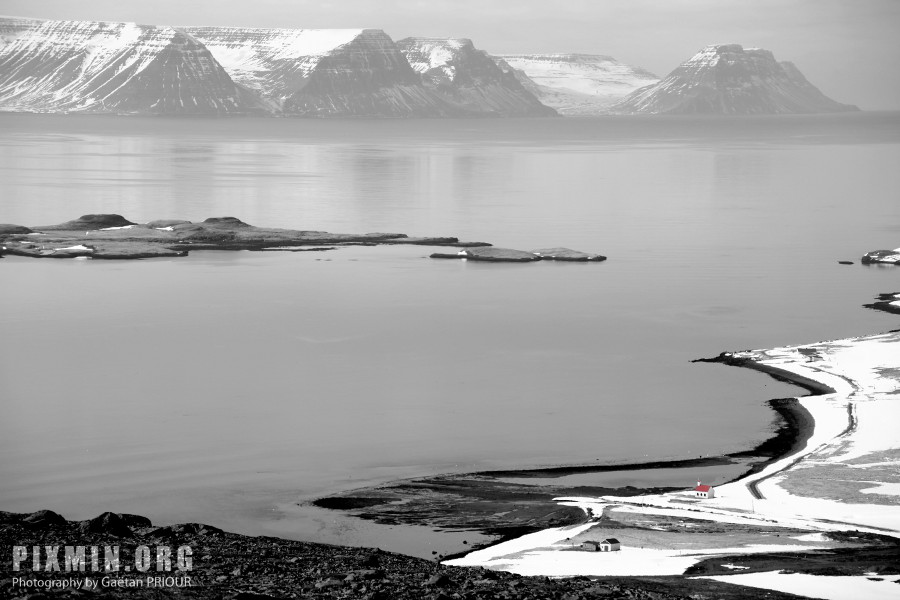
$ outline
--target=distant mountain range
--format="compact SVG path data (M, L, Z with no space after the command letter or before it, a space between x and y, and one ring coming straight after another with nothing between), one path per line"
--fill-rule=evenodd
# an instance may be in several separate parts
M582 54L517 54L494 56L499 66L514 73L521 83L544 104L554 108L562 115L580 115L603 114L608 106L635 90L659 82L659 77L643 69L624 64L609 56Z
M621 114L720 114L725 115L819 113L860 110L855 106L839 103L827 97L807 80L793 63L776 61L771 51L757 48L745 48L736 44L707 46L655 84L635 91L609 108L610 112Z
M260 115L314 117L526 117L568 114L703 112L812 112L853 109L825 98L789 63L776 63L768 52L732 46L710 46L660 82L654 75L606 56L569 54L490 56L467 39L406 38L397 42L378 29L315 30L220 27L175 27L87 21L51 21L0 16L0 111L17 112L203 115Z

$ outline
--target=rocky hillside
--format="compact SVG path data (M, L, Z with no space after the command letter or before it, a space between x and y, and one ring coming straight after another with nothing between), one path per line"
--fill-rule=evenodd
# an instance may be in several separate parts
M440 39L411 37L399 41L397 45L413 69L420 75L425 86L453 105L468 112L508 117L515 116L548 116L556 114L554 110L542 104L511 72L502 70L488 54L475 48L470 39Z
M839 103L827 97L808 81L792 63L776 61L771 51L757 48L745 48L736 44L708 46L683 63L657 84L636 91L610 108L611 112L622 114L719 114L724 115L818 113L858 110L858 107Z
M0 109L10 111L49 112L79 112L139 114L242 114L260 111L263 107L256 96L234 82L202 43L183 31L174 28L118 23L75 21L31 21L19 19L0 19L0 31L5 42L0 50Z
M587 115L604 113L607 106L623 98L635 90L659 82L659 77L638 67L633 67L622 63L609 56L584 54L516 54L512 55L499 55L494 58L502 69L511 71L527 89L533 93L543 104L554 108L562 115Z

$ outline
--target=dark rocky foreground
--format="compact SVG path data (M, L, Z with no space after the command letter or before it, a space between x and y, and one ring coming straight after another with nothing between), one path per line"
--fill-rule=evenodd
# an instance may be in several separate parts
M500 572L444 566L433 562L374 549L345 547L232 534L204 524L187 524L155 527L142 516L105 513L90 521L71 522L48 510L29 514L0 513L0 544L4 553L0 578L0 597L7 598L187 598L248 600L274 598L356 598L374 600L432 600L493 599L575 600L597 598L648 600L703 599L798 598L789 594L771 592L716 582L678 577L597 578L581 577L553 580L542 577L526 577ZM86 546L87 572L68 572L64 569L65 546ZM38 572L32 571L32 546L57 546L61 572L46 572L46 550L42 548ZM102 571L106 545L119 547L119 570L109 573ZM172 550L171 571L159 570L155 559L161 546ZM145 545L153 557L147 572L137 572L135 557ZM14 572L11 556L14 546L24 546L28 555ZM189 547L190 569L178 570L177 548ZM99 546L100 571L91 571L91 546ZM70 583L70 587L47 588L47 580ZM41 587L22 585L22 581L44 581ZM83 589L86 578L97 586L90 591Z
M317 231L254 227L234 217L209 218L201 223L173 219L152 221L142 224L132 222L117 214L90 214L62 224L30 227L0 223L0 256L5 254L41 258L132 259L186 256L190 250L241 250L301 252L333 250L340 246L379 245L412 245L463 248L472 255L443 254L431 256L449 258L469 258L494 262L551 260L572 261L601 261L607 257L560 248L530 252L490 248L491 244L483 242L461 242L457 237L413 237L400 233L339 234Z

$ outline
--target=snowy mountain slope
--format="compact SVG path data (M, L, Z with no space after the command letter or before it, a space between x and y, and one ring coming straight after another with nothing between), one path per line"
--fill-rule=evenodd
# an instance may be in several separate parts
M42 112L77 112L175 114L228 114L254 112L262 107L254 94L235 84L203 45L188 34L173 28L120 23L76 21L35 21L31 28L7 19L0 19L6 30L18 30L0 50L0 110Z
M183 27L185 31L204 43L233 78L244 85L280 102L306 85L310 74L324 57L356 39L364 30L358 29L332 30L274 29L220 27Z
M511 72L501 69L488 54L475 48L470 39L441 39L412 37L398 41L397 45L411 66L420 76L426 87L435 91L449 102L466 110L501 116L551 116L557 113L544 105Z
M609 56L582 54L515 54L494 56L498 64L502 69L512 69L522 84L536 95L541 102L556 109L562 114L583 115L604 113L607 106L642 87L656 83L660 79L648 71L621 63Z
M638 90L609 108L611 112L623 114L752 114L815 113L859 110L854 106L841 104L827 97L807 80L792 63L777 62L770 51L757 48L745 48L736 44L708 46L678 67L656 85Z
M284 115L299 116L424 117L462 116L467 113L448 103L423 85L389 36L377 29L318 30L266 29L222 27L184 27L185 31L202 41L236 81L256 91Z

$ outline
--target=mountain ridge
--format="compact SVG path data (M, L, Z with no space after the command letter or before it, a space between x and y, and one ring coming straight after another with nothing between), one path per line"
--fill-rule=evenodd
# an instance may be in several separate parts
M203 45L186 33L171 27L89 21L48 21L10 23L4 20L4 45L0 51L0 106L7 110L42 112L87 112L197 114L247 114L261 109L254 97L232 81Z

